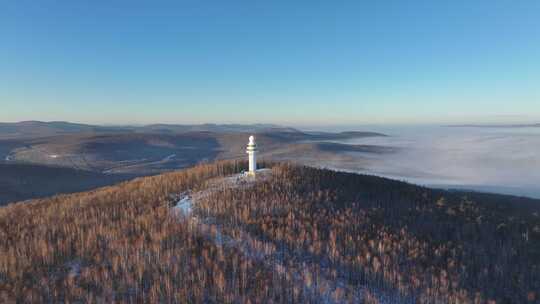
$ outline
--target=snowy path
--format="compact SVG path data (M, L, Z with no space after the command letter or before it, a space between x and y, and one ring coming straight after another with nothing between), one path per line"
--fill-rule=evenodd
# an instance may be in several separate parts
M238 227L237 236L231 239L225 232L226 228L214 218L208 216L200 217L196 211L197 200L207 196L213 191L222 187L231 187L235 188L242 187L248 188L256 185L256 180L246 175L239 174L214 181L206 190L195 193L182 193L173 209L175 214L192 222L201 233L210 239L218 246L229 246L238 249L246 257L265 264L279 276L284 276L288 273L293 273L291 279L295 285L301 287L305 295L318 303L343 303L344 301L336 298L336 294L341 293L346 294L348 299L346 302L361 303L368 288L349 284L346 278L346 272L338 266L322 265L310 253L291 249L284 245L279 247L273 242L257 238L245 230ZM414 303L411 299L403 299L395 294L391 295L369 288L371 295L376 295L379 304ZM271 176L271 170L261 172L265 179ZM288 258L294 260L292 268L290 264Z
M101 172L104 174L113 174L120 170L125 170L131 168L135 168L143 166L149 166L163 164L172 161L176 158L177 154L172 154L167 156L162 159L156 160L148 160L147 158L128 160L119 161L116 166L106 169Z

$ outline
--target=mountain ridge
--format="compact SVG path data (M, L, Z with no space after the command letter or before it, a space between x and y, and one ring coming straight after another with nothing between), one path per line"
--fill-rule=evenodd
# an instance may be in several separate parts
M85 133L124 133L129 132L156 133L177 133L200 132L260 132L267 131L300 132L293 128L270 124L152 124L140 126L131 126L127 125L121 126L107 126L87 124L75 123L63 121L39 121L31 120L12 123L0 123L0 138L12 138L45 137L64 134Z
M466 124L450 125L446 125L446 127L453 127L460 128L458 127L478 128L521 128L536 127L540 127L540 123L533 123L531 124Z

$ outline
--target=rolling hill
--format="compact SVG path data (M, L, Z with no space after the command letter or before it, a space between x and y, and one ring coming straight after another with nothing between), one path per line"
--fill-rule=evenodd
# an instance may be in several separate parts
M50 196L58 194L84 191L116 183L133 178L131 175L108 175L87 171L41 165L23 164L14 164L0 163L0 206L7 203L12 202L21 201L34 198Z
M63 134L86 133L102 133L113 132L128 131L128 129L118 127L107 127L75 123L56 121L52 122L32 121L22 121L24 122L12 123L0 123L0 139L14 139L29 138L53 136Z
M103 126L57 121L48 122L38 121L23 121L14 123L0 123L0 139L17 139L26 138L49 137L58 135L88 133L98 134L109 133L141 133L164 134L173 134L195 132L234 133L241 133L246 132L250 133L271 132L298 132L298 130L292 128L269 124L254 124L250 125L234 124L208 124L192 125L170 124L157 124L141 126Z
M540 127L540 123L535 123L531 124L470 124L452 125L447 126L449 127L456 127L477 128L533 128Z
M199 162L243 156L247 137L251 134L256 134L260 144L268 154L277 149L287 149L288 145L307 142L379 136L384 134L369 132L347 132L335 133L313 132L305 133L292 128L264 124L248 125L220 125L214 124L192 125L172 125L162 124L134 127L109 127L61 122L49 122L29 121L17 123L0 123L0 157L7 162L17 162L65 167L73 169L112 173L125 173L145 175L191 166ZM318 146L312 145L313 149L317 150Z
M128 171L134 174L144 175L172 168L180 168L190 166L200 161L214 159L219 151L215 138L204 133L164 134L114 133L112 134L75 134L33 139L24 141L24 145L12 150L9 157L12 162L19 162L52 165L88 171L115 173L121 171Z
M204 162L226 159L237 159L245 156L245 145L250 131L256 132L263 159L290 160L299 157L308 164L316 164L319 160L348 159L352 162L359 162L345 154L353 151L369 153L389 153L391 149L385 148L337 144L324 141L385 135L369 132L318 133L312 132L308 133L289 128L270 125L155 125L139 127L106 127L60 122L40 122L32 121L13 124L0 124L0 131L0 156L0 164L4 164L4 170L0 170L0 178L6 182L2 186L3 195L0 199L3 203L62 192L74 192L89 189L90 185L103 186L130 177L152 175L188 167ZM52 186L50 191L41 191L42 187L30 182L38 177L52 180L56 179L54 168L63 168L61 175L65 181L70 174L74 178L62 186ZM29 165L15 175L13 169L24 164ZM28 187L19 187L22 179L27 183ZM121 175L108 177L104 175ZM92 177L98 180L92 182Z
M227 133L195 132L167 134L163 133L131 133L90 134L84 133L35 138L23 140L12 140L0 141L0 145L3 149L4 159L15 162L50 165L97 172L116 173L126 173L142 175L153 174L194 165L198 162L241 157L245 154L246 139L250 133ZM273 132L256 133L258 143L263 149L262 157L270 157L280 151L280 156L285 156L287 151L297 151L299 146L315 154L324 154L357 151L376 153L389 150L331 143L313 143L322 140L336 140L353 137L383 136L376 133L359 132L355 133L314 133L271 131Z

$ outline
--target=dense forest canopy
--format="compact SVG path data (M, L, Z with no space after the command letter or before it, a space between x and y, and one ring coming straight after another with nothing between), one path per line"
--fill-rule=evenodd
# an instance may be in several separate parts
M279 163L261 165L271 168L270 174L251 182L244 181L237 174L246 169L246 163L229 161L202 165L181 171L143 178L88 192L58 196L0 208L0 303L84 302L129 303L363 303L538 303L540 286L540 207L532 200L504 196L435 190L381 178ZM180 198L188 196L194 199L192 214L179 213L174 207ZM240 181L231 186L231 176Z

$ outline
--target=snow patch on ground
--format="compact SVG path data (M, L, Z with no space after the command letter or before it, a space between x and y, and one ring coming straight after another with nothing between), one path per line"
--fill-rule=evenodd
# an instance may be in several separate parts
M193 203L192 199L188 196L186 195L179 200L174 208L175 211L182 214L187 216L192 214L193 208Z
M176 154L172 154L168 156L163 159L162 161L165 162L169 161L175 158L176 156Z

